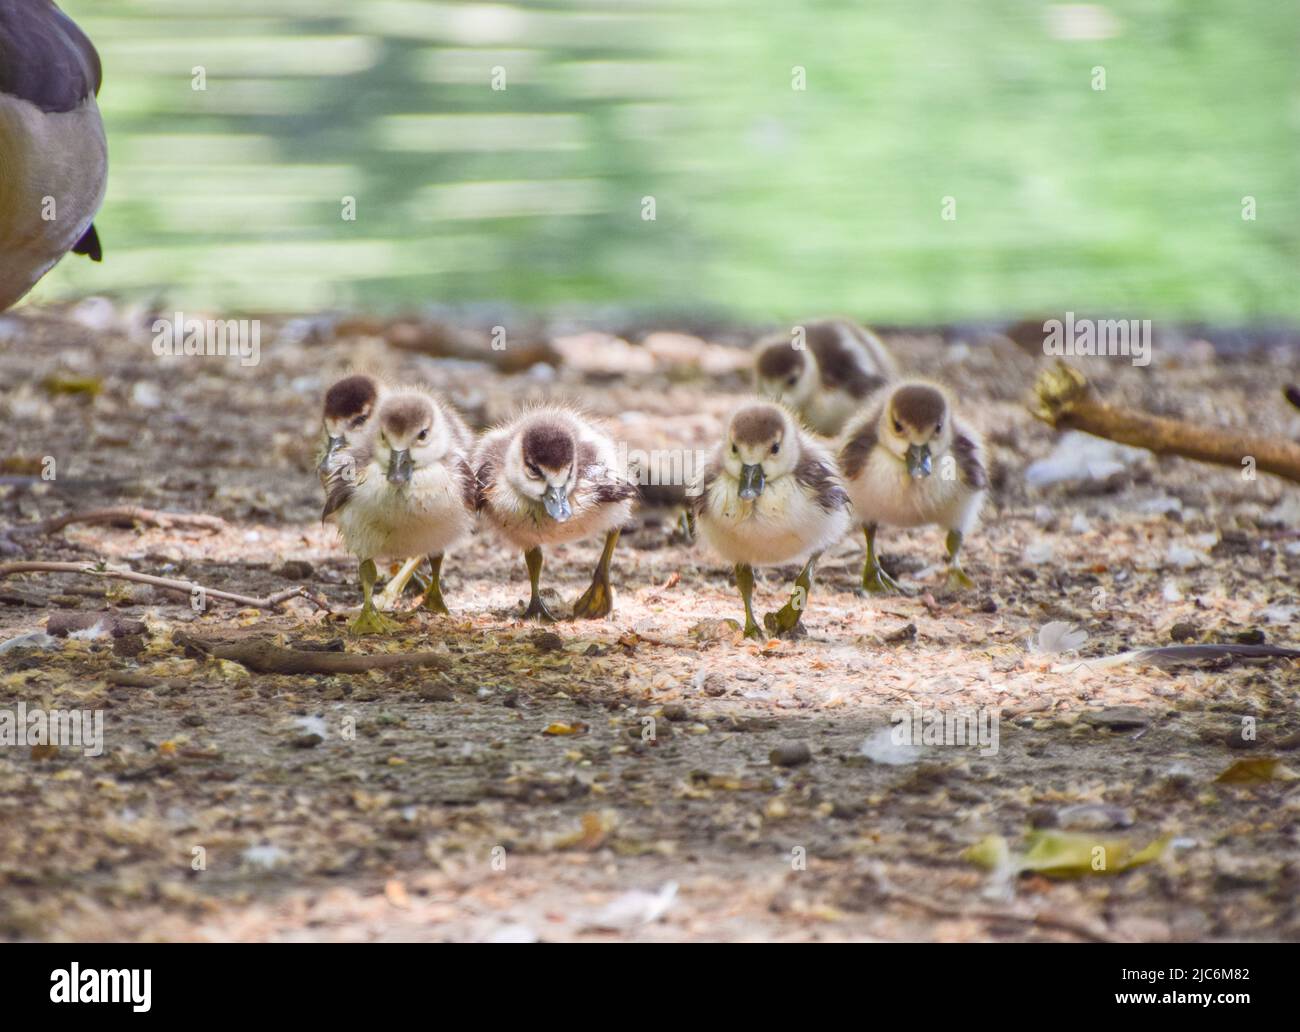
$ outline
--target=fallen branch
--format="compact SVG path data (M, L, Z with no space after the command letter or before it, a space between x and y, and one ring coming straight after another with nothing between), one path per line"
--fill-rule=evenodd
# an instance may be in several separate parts
M1222 668L1238 663L1263 664L1275 659L1300 660L1300 649L1282 646L1233 644L1192 644L1149 647L1098 658L1057 665L1052 668L1052 673L1067 673L1082 669L1100 670L1128 664L1148 663L1166 669L1187 665Z
M190 596L199 591L204 598L217 599L248 607L263 609L278 609L282 604L295 597L302 597L319 608L329 610L328 603L299 586L262 598L248 596L205 587L195 582L154 576L126 570L116 570L93 564L58 562L13 562L0 565L0 580L20 573L75 573L145 584Z
M1023 924L1067 932L1089 941L1115 943L1127 941L1111 934L1103 928L1093 923L1074 919L1043 910L1017 910L986 907L970 907L927 898L893 886L878 869L867 874L881 898L913 907L942 918Z
M361 655L288 649L276 645L264 639L247 640L230 643L204 641L178 631L172 635L176 643L219 659L232 661L258 673L281 674L335 674L360 673L375 669L389 669L408 666L433 667L444 670L451 666L448 657L437 653L396 653Z
M1159 454L1169 454L1241 469L1246 459L1253 459L1254 468L1300 483L1300 444L1284 439L1267 438L1228 428L1201 425L1135 411L1110 404L1096 397L1084 373L1059 360L1055 367L1041 374L1035 386L1037 405L1031 408L1032 415L1058 429L1074 429Z
M537 332L525 332L513 336L507 347L496 346L488 333L443 323L407 318L398 318L386 322L363 317L340 321L334 328L335 337L361 335L382 337L391 345L399 349L439 357L447 357L490 364L505 374L524 372L540 362L559 368L562 363L562 357L545 335Z
M168 529L174 527L198 527L216 532L227 528L228 524L219 517L201 514L167 512L132 506L119 506L67 514L35 523L17 526L9 529L8 534L28 534L49 535L75 523L97 524L129 522Z

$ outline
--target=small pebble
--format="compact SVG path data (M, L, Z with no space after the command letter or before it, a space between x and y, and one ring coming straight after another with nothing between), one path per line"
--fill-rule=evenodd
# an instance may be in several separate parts
M769 761L773 766L790 767L798 766L810 762L812 758L809 747L805 743L799 742L782 744L773 749L769 755Z
M314 568L311 563L304 560L295 559L286 561L274 571L279 576L285 579L299 581L311 579L314 573Z
M1148 714L1137 706L1117 706L1082 714L1081 719L1091 725L1117 731L1131 730L1146 727L1149 722Z
M538 651L546 652L561 651L564 646L564 639L553 631L537 631L531 635L529 639L531 643Z

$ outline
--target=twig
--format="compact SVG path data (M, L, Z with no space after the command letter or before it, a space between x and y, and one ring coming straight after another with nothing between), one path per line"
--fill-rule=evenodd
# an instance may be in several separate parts
M167 512L132 506L119 506L71 513L31 524L17 526L9 529L8 534L31 534L48 535L75 523L90 523L94 524L111 523L128 520L165 529L175 526L198 527L214 531L225 530L229 525L222 519L213 515Z
M204 597L227 601L244 606L262 609L277 609L285 602L296 597L302 597L319 608L329 610L328 603L299 586L262 598L252 597L205 587L195 582L160 577L123 570L108 569L92 564L57 562L13 562L0 565L0 580L16 574L36 572L57 573L78 573L145 584L191 596L198 590Z
M938 917L1019 923L1068 932L1090 941L1116 943L1126 941L1091 923L1051 914L1036 910L1026 912L985 907L969 907L930 900L895 887L876 869L867 873L881 897L920 909Z
M263 639L247 640L227 643L204 641L178 631L173 634L173 640L178 644L217 658L238 663L255 672L277 674L325 674L358 673L376 669L388 669L406 666L435 667L445 670L450 666L449 658L439 653L385 653L369 655L352 655L333 652L306 651L283 648Z
M1170 454L1241 469L1246 458L1254 459L1254 468L1300 483L1300 444L1284 439L1268 438L1228 428L1200 425L1115 406L1096 398L1084 373L1059 360L1055 367L1041 374L1035 386L1037 405L1030 408L1035 417L1057 428L1075 429L1124 444L1149 450L1157 454Z

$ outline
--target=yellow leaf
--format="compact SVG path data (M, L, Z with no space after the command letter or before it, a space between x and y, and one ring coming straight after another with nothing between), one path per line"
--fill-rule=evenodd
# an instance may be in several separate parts
M1283 765L1279 757L1269 756L1258 756L1236 761L1214 779L1218 782L1233 784L1254 783L1276 780L1292 780L1296 777L1295 773Z
M1168 836L1162 837L1139 851L1134 849L1133 843L1128 838L1100 836L1088 833L1045 830L1030 833L1026 840L1027 848L1018 865L1021 870L1032 870L1050 877L1074 877L1091 874L1114 874L1151 861L1161 855L1168 841Z
M564 723L557 722L549 725L542 733L549 736L560 736L575 735L584 733L589 729L587 724L580 722L576 722L572 725Z
M103 381L97 377L66 374L52 374L43 381L43 385L50 394L85 394L93 397L98 395L103 390Z
M612 810L599 811L588 811L582 815L580 828L574 832L560 837L552 843L554 848L562 849L577 848L590 851L599 848L616 826L616 816Z
M401 882L394 879L387 882L384 890L385 896L391 905L400 909L407 909L410 905L409 895Z
M1010 859L1010 851L1009 846L1005 838L999 835L989 835L968 848L961 854L963 858L977 865L989 870L994 870L1006 865Z
M1029 832L1024 853L1014 855L1003 836L990 835L963 852L962 858L990 870L1010 868L1018 872L1030 871L1057 878L1072 878L1095 874L1115 874L1152 861L1162 855L1170 837L1162 836L1138 851L1129 838L1052 830Z

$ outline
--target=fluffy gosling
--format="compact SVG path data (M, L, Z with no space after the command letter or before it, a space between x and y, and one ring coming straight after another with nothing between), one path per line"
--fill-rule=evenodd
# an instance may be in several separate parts
M831 318L805 325L804 347L798 349L792 336L778 335L764 339L757 346L755 365L755 384L758 395L781 402L796 411L808 427L821 434L836 437L869 396L898 374L894 362L884 345L873 333L848 320Z
M340 477L346 478L355 475L355 459L350 447L364 438L371 417L380 400L383 388L374 378L364 374L353 374L338 381L329 388L324 399L321 440L318 450L318 474L328 500L332 479ZM374 604L381 612L392 609L425 556L412 557L374 598Z
M573 618L601 618L612 612L611 559L622 525L628 521L637 489L618 474L615 443L602 431L574 412L550 406L529 411L483 436L474 452L473 464L479 484L478 509L503 538L523 550L532 593L523 617L553 622L557 619L540 596L539 587L544 546L605 534L605 544L588 590L574 603Z
M839 478L832 454L799 426L788 411L770 402L749 402L731 415L723 442L693 488L694 515L702 537L722 557L734 563L736 580L745 608L744 637L763 638L752 609L753 567L807 559L789 600L779 612L765 614L764 625L772 636L796 635L811 587L814 566L821 553L847 531L850 525L849 500Z
M432 573L422 604L437 613L448 613L441 591L440 574L444 552L472 530L476 486L468 459L473 437L460 416L432 395L414 387L386 393L378 407L372 431L348 450L355 472L333 478L324 515L334 515L348 549L359 558L363 609L350 628L357 634L386 633L395 626L375 608L372 594L377 575L375 558L429 556Z
M332 479L350 476L355 470L354 456L350 449L364 439L368 423L379 401L381 387L374 378L364 374L355 374L336 381L326 392L323 405L321 439L317 454L318 458L317 473L328 498Z
M862 589L873 594L904 590L880 566L874 545L879 524L906 527L936 524L947 530L948 586L955 589L975 586L959 564L958 552L978 517L988 486L981 439L955 417L949 398L941 388L923 382L907 382L880 393L846 431L838 452L843 479L865 533L866 547Z

